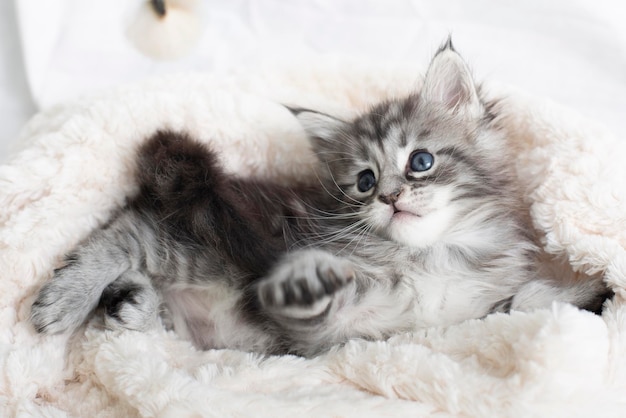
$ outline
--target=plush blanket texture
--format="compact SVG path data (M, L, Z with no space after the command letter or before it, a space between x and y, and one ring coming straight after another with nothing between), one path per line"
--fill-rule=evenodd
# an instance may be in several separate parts
M312 158L301 127L279 103L294 104L348 116L384 97L402 94L420 85L419 71L409 66L377 66L342 62L281 71L263 71L219 80L204 74L155 79L50 110L35 117L24 130L20 151L0 169L0 416L50 417L226 417L233 416L276 417L455 416L478 417L626 416L626 141L617 141L602 129L567 110L503 86L486 84L486 90L491 97L502 97L500 119L517 151L517 168L535 226L545 246L546 259L563 274L602 275L617 294L600 317L562 304L530 313L498 314L443 329L428 329L378 342L353 341L311 361L292 356L268 357L227 350L200 352L174 334L160 329L145 333L104 331L96 318L74 336L37 336L27 320L36 289L51 275L64 253L110 216L133 192L133 152L148 135L161 127L186 131L203 141L210 141L221 153L226 168L239 175L294 179L309 174Z

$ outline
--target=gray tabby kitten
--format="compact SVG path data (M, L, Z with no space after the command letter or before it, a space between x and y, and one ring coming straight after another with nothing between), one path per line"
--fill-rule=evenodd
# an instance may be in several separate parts
M32 307L31 321L39 332L54 333L76 330L99 305L105 312L105 322L110 328L149 329L161 314L165 324L203 349L227 347L269 353L294 353L309 357L351 338L382 339L393 334L433 326L445 326L498 311L521 310L549 306L554 299L598 309L604 287L596 281L565 284L536 277L536 248L523 221L523 207L513 181L512 164L503 135L494 123L493 107L482 102L466 65L448 42L431 61L422 90L403 99L383 102L349 123L309 110L291 109L307 131L319 158L321 187L283 187L271 183L239 179L221 172L213 151L181 134L160 131L141 148L138 155L139 194L103 228L95 231L67 257L66 263L42 289Z

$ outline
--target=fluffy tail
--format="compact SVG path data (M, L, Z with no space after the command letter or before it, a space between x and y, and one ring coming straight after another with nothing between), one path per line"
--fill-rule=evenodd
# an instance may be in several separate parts
M139 150L137 157L137 177L141 190L139 197L146 201L139 201L159 210L178 212L181 206L198 205L204 207L207 192L223 188L220 183L224 176L219 166L216 155L203 144L193 140L186 134L167 131L157 131Z
M276 257L277 249L268 243L261 228L248 216L244 196L257 193L252 183L238 181L225 174L219 164L216 154L205 145L194 140L185 134L166 131L159 131L140 148L138 155L138 179L141 190L135 203L139 209L154 212L175 239L185 240L220 248L237 265L255 274L263 274Z

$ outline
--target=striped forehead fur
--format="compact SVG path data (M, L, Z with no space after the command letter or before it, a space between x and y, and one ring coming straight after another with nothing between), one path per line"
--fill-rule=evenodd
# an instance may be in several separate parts
M323 158L330 166L332 171L338 174L344 173L353 176L357 173L345 166L351 164L361 167L365 164L380 165L381 156L389 157L396 154L396 150L406 148L409 152L422 149L429 151L439 160L446 161L447 176L441 172L444 167L439 167L438 176L432 176L440 182L459 169L473 170L476 180L488 185L493 184L496 189L503 186L503 180L510 178L506 140L494 124L493 104L487 107L491 111L487 117L472 121L459 120L420 102L419 95L415 94L401 100L391 100L376 106L370 111L359 117L351 124L342 127L336 134L337 142L333 146L333 150L323 149L326 156L331 155L335 158Z

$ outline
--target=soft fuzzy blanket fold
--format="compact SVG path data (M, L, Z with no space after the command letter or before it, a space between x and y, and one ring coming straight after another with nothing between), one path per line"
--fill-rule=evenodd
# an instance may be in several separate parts
M534 224L544 243L546 255L563 274L602 275L617 293L601 317L561 304L531 313L498 314L443 329L429 329L379 342L354 341L314 360L290 356L268 357L226 350L200 352L174 334L160 329L145 333L104 331L96 319L75 336L40 337L26 321L35 291L50 275L63 254L112 214L135 189L132 176L133 152L143 139L159 128L184 130L219 149L226 167L241 176L268 176L283 179L303 178L309 172L312 158L301 128L280 103L295 104L347 116L388 95L400 95L419 85L419 72L413 68L339 63L219 79L203 74L156 79L120 89L103 96L55 108L36 116L24 130L20 151L0 169L0 416L89 417L367 416L626 417L626 141L617 141L600 128L560 107L501 86L485 85L490 97L501 97L501 120L518 152L517 167Z

